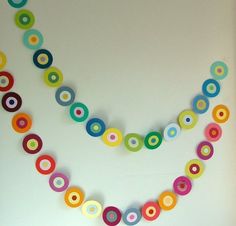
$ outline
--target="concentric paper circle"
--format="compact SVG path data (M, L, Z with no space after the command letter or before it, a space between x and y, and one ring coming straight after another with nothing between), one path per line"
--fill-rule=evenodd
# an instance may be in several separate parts
M161 209L160 208L158 204L158 203L150 201L150 202L145 203L143 207L142 208L142 215L145 220L149 221L153 221L157 219L159 217Z
M20 8L26 5L27 1L28 0L8 0L8 2L12 7L16 8Z
M62 84L63 80L63 76L62 72L57 68L55 67L51 67L49 68L44 71L44 80L45 84L49 86L50 87L58 87Z
M198 114L202 114L206 112L207 112L207 111L209 108L209 102L208 98L202 95L197 95L193 100L192 105L193 111Z
M62 87L58 88L55 94L55 96L57 103L61 105L62 106L68 106L72 104L74 102L75 98L75 93L73 89L67 86L60 86Z
M84 194L79 188L75 187L71 187L69 188L68 188L65 194L64 198L65 202L69 207L74 208L78 207L83 203L84 199Z
M25 136L22 143L23 148L27 153L31 154L35 154L37 153L42 149L43 143L41 139L38 135L34 134L30 134L26 136Z
M222 130L220 126L218 124L214 123L210 123L210 125L209 123L205 129L205 135L208 141L212 141L213 142L217 141L221 138L222 134Z
M136 152L140 150L143 146L143 139L139 134L133 133L129 133L131 134L127 134L124 139L124 142L126 149L132 152Z
M19 133L24 133L30 130L32 125L32 120L30 115L25 113L18 113L15 115L14 116L12 120L12 126L15 131Z
M210 70L211 74L212 75L214 79L219 80L221 80L225 78L228 74L228 67L224 62L220 61L215 61L217 62L214 62L211 66Z
M15 22L18 27L22 29L29 29L34 25L35 21L35 20L34 16L32 12L28 10L22 9L23 10L19 10L15 15Z
M65 191L68 187L69 185L69 181L68 177L65 174L57 172L55 173L54 173L50 176L49 180L49 184L52 190L54 190L56 192L61 192Z
M196 114L191 110L186 110L182 112L179 115L179 116L178 120L181 128L186 129L190 129L194 128L198 121L198 118Z
M4 71L1 71L0 74L0 92L4 92L8 91L13 87L14 83L14 79L12 75L8 72Z
M203 173L204 171L204 167L202 162L198 159L195 159L191 160L187 163L185 168L185 172L188 177L192 179L196 179L200 177Z
M45 175L51 174L55 169L56 165L55 161L53 157L49 155L42 155L38 157L35 164L37 171L42 174Z
M105 144L112 147L119 146L121 143L123 139L123 137L121 131L115 128L110 128L106 130L102 136L102 139Z
M89 119L86 125L86 130L89 135L94 137L98 137L103 135L106 129L106 125L105 125L104 121L98 118L92 118L90 119Z
M7 59L5 54L1 51L0 52L0 70L2 70L5 66L7 62Z
M31 29L29 30L28 30L24 33L23 38L23 44L28 48L34 50L41 48L41 47L43 43L43 36L40 31L39 31L35 29Z
M210 98L215 97L220 93L220 84L214 79L209 79L205 81L202 86L202 91L204 95Z
M5 110L9 112L14 112L20 109L20 108L22 104L22 100L21 98L17 93L13 92L9 92L5 94L2 98L2 105Z
M85 121L88 117L89 115L89 111L86 105L82 103L78 102L77 102L73 104L72 104L70 108L70 115L73 120L77 122L81 122Z
M162 141L162 137L161 133L154 131L149 133L148 133L145 138L144 141L145 146L149 149L155 149L159 147L161 145Z
M212 112L212 116L215 122L220 123L226 123L224 122L228 121L230 114L230 112L228 108L227 107L227 106L221 104L216 106L215 106Z
M162 209L167 211L173 209L176 205L177 201L177 197L176 196L173 192L169 191L166 191L162 193L159 197L158 201L161 209Z
M36 51L33 56L33 61L35 65L36 66L41 69L44 69L50 67L53 61L53 57L51 53L49 53L51 52L45 49L40 49Z
M102 212L102 207L100 203L96 201L92 200L88 200L90 201L87 201L83 204L82 209L82 214L85 216L90 219L96 218L100 216Z
M203 141L199 143L197 147L197 150L196 151L199 158L203 160L207 160L211 158L213 156L214 152L214 148L212 144L210 142L206 141Z
M189 178L184 176L179 176L181 177L176 178L173 184L173 188L175 193L182 196L186 195L190 192L192 188L192 184L190 179Z
M169 125L165 127L163 134L165 140L167 141L171 141L177 138L179 135L181 131L180 126L176 123L170 123Z
M108 206L110 207L106 207L103 212L103 215L102 215L104 223L108 225L109 226L114 226L119 224L121 220L122 215L119 209L113 206Z
M135 208L130 208L126 210L122 217L123 221L126 225L135 225L139 223L142 217L142 216L139 209Z

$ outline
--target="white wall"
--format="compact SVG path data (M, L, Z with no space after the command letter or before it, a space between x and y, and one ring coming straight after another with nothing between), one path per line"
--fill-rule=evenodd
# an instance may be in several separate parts
M35 27L44 34L44 47L50 49L54 56L54 64L64 72L65 84L70 85L77 90L77 99L89 105L91 114L104 118L108 126L115 126L121 129L124 133L137 132L143 135L153 129L159 129L176 119L180 111L190 107L192 98L200 92L203 81L210 77L209 66L216 60L223 60L228 64L230 71L229 76L222 83L222 90L219 96L212 101L209 112L199 117L199 122L194 130L182 133L176 141L163 144L158 150L151 152L144 150L136 154L129 153L122 147L111 149L103 144L100 139L90 138L86 133L83 125L79 125L70 120L67 109L60 107L54 99L54 90L45 86L42 79L42 72L32 64L32 52L24 47L21 39L23 31L16 27L13 20L16 10L10 7L4 0L0 1L0 49L7 54L8 62L6 69L13 73L15 77L14 90L20 93L23 99L22 111L30 113L34 119L32 131L41 135L44 142L43 153L53 153L57 160L57 168L69 172L71 184L80 186L84 189L87 199L92 198L98 200L105 205L117 205L122 211L134 204L140 205L151 199L156 199L161 192L172 187L173 180L178 176L183 174L186 162L195 157L195 146L204 138L203 131L207 123L211 121L211 109L217 104L226 104L231 109L231 118L227 124L222 125L223 131L223 138L214 145L216 151L214 157L206 163L206 169L202 177L195 181L191 194L179 198L176 208L169 212L163 212L158 220L152 223L141 222L140 225L179 226L232 226L236 225L235 206L236 198L236 158L234 141L236 133L235 126L236 95L235 74L235 42L236 38L235 25L235 15L236 5L234 0L181 0L177 1L165 0L121 0L117 1L105 0L75 0L65 1L59 0L41 1L31 0L26 7L34 12L36 19ZM0 226L50 226L103 225L102 219L88 220L80 213L80 209L70 209L65 206L62 194L55 193L49 188L47 176L38 175L34 167L34 162L37 157L26 154L21 147L22 135L15 133L11 127L12 115L0 108Z

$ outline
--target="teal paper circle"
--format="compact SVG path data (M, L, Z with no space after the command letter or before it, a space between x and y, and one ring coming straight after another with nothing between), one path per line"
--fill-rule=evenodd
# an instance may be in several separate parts
M9 5L10 5L15 8L20 8L24 6L25 4L26 6L27 0L8 0Z
M81 122L85 121L88 117L89 115L89 111L86 105L82 103L78 102L77 102L73 104L72 104L70 108L70 115L73 120L77 122ZM81 115L78 114L79 110L81 113Z
M215 62L211 65L210 72L214 79L219 80L221 80L225 78L228 74L228 67L224 62L220 61L217 61ZM216 70L217 68L221 70L223 70L222 74L221 72L217 72Z
M38 30L34 29L29 29L31 30L28 30L24 33L23 38L23 43L27 48L35 50L40 49L43 43L43 35ZM31 41L29 40L32 36L36 36L38 40L39 41L35 44L29 42Z

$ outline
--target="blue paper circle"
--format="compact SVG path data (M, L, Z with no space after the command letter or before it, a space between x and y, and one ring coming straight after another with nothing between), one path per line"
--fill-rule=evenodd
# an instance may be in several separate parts
M103 135L104 131L105 133L106 127L104 121L98 118L93 118L89 120L86 125L86 130L89 135L94 137L98 137L102 135ZM96 130L95 128L96 126Z
M42 32L37 31L39 30L33 29L29 29L31 30L28 30L24 33L23 38L23 42L24 44L27 48L35 50L40 48L42 46L43 42L43 37L41 33ZM30 43L29 39L31 35L37 36L38 40L38 42L39 43L35 44Z
M71 105L74 101L75 97L75 93L74 90L69 87L65 86L62 86L58 88L55 94L55 96L57 103L63 106L67 106ZM67 94L69 96L68 100L63 100L63 97L60 95L63 95L63 93Z
M36 51L33 56L33 61L36 66L42 69L44 69L50 67L53 61L53 57L51 53L49 53L51 52L45 49L40 49ZM42 63L38 58L39 57L42 55L46 55L48 59L47 59L46 63Z
M139 223L142 217L139 209L133 208L129 208L131 209L127 209L123 215L122 217L123 221L126 225L135 225ZM129 219L129 215L131 214L133 213L138 217L134 220Z
M24 6L27 2L27 0L8 0L8 2L12 7L16 8L20 8Z
M171 123L165 127L163 134L163 136L166 141L170 141L176 139L179 135L181 130L179 125L176 123Z
M220 84L214 79L209 79L205 81L204 82L202 86L202 91L204 95L211 98L211 97L215 97L219 94L220 90Z
M193 99L192 103L192 107L194 112L198 114L202 114L206 112L207 112L207 111L209 108L209 101L207 97L202 95L198 95ZM203 108L199 108L198 104L199 102L200 101L204 102L204 106L205 105Z

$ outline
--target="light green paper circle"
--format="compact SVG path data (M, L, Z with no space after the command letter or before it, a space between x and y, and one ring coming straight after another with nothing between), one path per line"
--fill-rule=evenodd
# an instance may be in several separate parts
M132 152L136 152L140 150L143 146L143 139L139 134L133 133L129 133L131 134L127 134L124 139L124 143L126 148L130 151ZM134 146L130 145L130 144L129 140L133 138L137 141L137 145Z
M18 27L22 29L29 29L34 25L35 21L35 19L33 13L31 11L23 9L24 10L19 10L15 15L15 22ZM30 19L28 23L24 24L21 20L21 18L24 14L26 16Z

